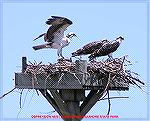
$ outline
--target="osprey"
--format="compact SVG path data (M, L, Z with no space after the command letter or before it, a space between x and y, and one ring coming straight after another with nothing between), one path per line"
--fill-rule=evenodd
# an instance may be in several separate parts
M108 55L110 59L111 57L112 59L112 53L117 50L120 45L124 39L123 37L119 36L120 37L116 38L117 39L111 42L107 42L102 45L102 47L99 47L101 48L95 50L88 58L90 59L88 60L91 60L97 57L104 56Z
M72 53L72 57L84 55L91 54L96 50L102 47L104 43L108 42L106 43L110 42L106 39L103 40L92 42L84 46L80 49L75 52Z
M33 40L35 40L43 36L44 36L44 41L48 43L36 46L33 46L33 49L36 50L42 49L44 48L48 48L57 49L57 54L59 57L63 57L62 54L62 48L68 45L73 36L76 36L75 33L72 32L68 33L65 37L64 35L64 31L68 28L66 27L70 26L72 23L73 22L68 19L64 17L52 16L51 17L53 18L49 18L46 22L46 24L51 25L46 33L40 35L36 38Z

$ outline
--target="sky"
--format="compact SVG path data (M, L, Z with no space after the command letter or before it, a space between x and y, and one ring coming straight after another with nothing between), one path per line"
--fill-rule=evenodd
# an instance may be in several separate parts
M39 35L47 31L48 27L45 22L51 15L63 16L68 18L73 21L73 25L69 26L65 34L69 32L74 32L81 39L73 38L69 46L63 49L63 54L66 58L70 58L72 52L80 48L90 42L103 39L113 40L120 35L126 38L119 48L113 55L113 57L121 57L128 54L128 58L134 65L127 67L131 70L140 74L139 78L144 81L146 85L143 88L144 92L135 86L131 85L129 91L111 91L109 96L128 96L128 99L117 99L111 100L111 110L110 115L117 115L121 118L117 120L148 120L148 112L149 108L148 99L149 101L148 94L144 93L149 91L148 85L149 77L148 73L149 69L148 58L149 55L148 50L149 45L148 24L148 6L146 2L109 2L61 2L27 2L23 3L19 2L3 2L3 6L1 14L2 25L1 28L1 58L1 88L0 95L14 88L15 84L13 79L15 72L21 72L21 57L26 56L28 60L32 62L35 60L38 62L42 61L45 64L49 62L54 63L57 61L57 57L56 50L45 49L38 51L33 51L32 46L44 43L42 38L34 42L33 39ZM22 96L22 108L20 109L19 99L21 90L16 89L15 91L11 93L0 101L2 121L23 120L34 120L30 117L37 114L44 115L54 110L41 94L38 96L35 90L24 90ZM95 106L89 111L88 115L107 115L108 105L107 100L97 102ZM83 121L87 120L91 121L95 119L83 119ZM106 57L100 57L98 60L104 59ZM87 60L87 55L82 58ZM62 119L57 119L58 121L62 121ZM56 111L53 115L57 115Z

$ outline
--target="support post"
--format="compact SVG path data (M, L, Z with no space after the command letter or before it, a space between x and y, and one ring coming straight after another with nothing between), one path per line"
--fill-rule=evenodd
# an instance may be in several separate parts
M22 57L22 73L24 73L27 67L27 58L26 57Z
M47 91L48 90L41 89L39 90L42 94L52 106L57 112L59 115L63 115L60 111L58 106L55 101Z
M49 95L47 91L46 90L46 95L45 95L43 90L40 90L40 91L43 95L55 109L62 117L64 121L81 121L82 118L76 117L74 116L81 116L80 105L80 101L83 101L85 98L85 90L77 89L59 89L58 91L56 90L49 90L52 96L52 97ZM75 74L80 75L82 79L81 78L81 83L84 84L85 84L85 80L87 71L87 62L85 60L79 61L79 60L75 62Z
M66 107L68 111L70 118L67 118L63 120L66 121L80 121L82 120L78 117L74 117L77 116L81 116L80 113L80 101L84 100L85 92L86 91L80 90L62 90L60 91L61 95L61 96L64 101L66 105Z

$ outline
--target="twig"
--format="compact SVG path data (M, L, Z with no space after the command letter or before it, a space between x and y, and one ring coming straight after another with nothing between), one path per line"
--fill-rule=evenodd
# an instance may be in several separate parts
M54 111L46 112L40 112L41 114L45 114L50 115L55 112L56 112L55 109Z
M113 99L122 98L130 98L128 97L108 97L110 98L109 99ZM99 99L100 102L100 100L104 100L108 99L108 98L101 98L103 99Z
M39 97L39 95L38 90L36 88L36 92Z
M110 107L111 105L109 95L109 90L107 90L108 98L108 105L109 103L108 111L107 115L109 115L110 111Z
M51 73L49 74L48 74L45 80L44 85L44 89L46 89L46 86L48 78L50 77L51 79L50 75L51 77Z
M13 89L6 93L1 96L0 99L1 99L7 95L12 92L17 88L15 86Z
M129 75L125 76L131 78L134 80L135 80L140 83L144 85L145 85L145 83L136 78L135 78L131 76L127 76Z
M99 101L105 99L105 98L107 94L107 93L100 99L99 100Z
M119 71L121 71L123 67L124 62L126 58L124 55L122 62L121 67Z
M20 114L24 106L27 97L28 91L27 91L24 99L22 104L22 107L21 107L21 100L20 100L20 111L18 112L18 114L17 114L17 119L18 119L19 115ZM22 95L22 92L20 93ZM23 91L23 89L22 90ZM20 97L21 97L21 96ZM21 99L21 98L20 98Z
M22 88L20 95L20 102L19 100L20 107L21 109L21 102L23 89Z
M28 104L27 106L28 108L34 95L34 89L33 92ZM36 89L36 91L37 91L37 90Z
M109 72L108 80L104 90L100 93L100 95L105 93L106 92L107 92L111 79L110 81L110 74Z

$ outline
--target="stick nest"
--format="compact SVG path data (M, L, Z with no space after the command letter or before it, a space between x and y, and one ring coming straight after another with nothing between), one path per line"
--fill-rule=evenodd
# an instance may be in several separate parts
M101 82L107 81L109 80L110 85L114 86L118 87L117 86L126 84L127 85L132 84L137 86L140 88L142 88L138 85L141 84L144 85L144 82L139 79L138 78L138 74L129 70L126 69L127 66L132 64L131 63L129 60L127 60L126 56L124 56L120 58L116 58L112 60L99 61L95 61L88 63L87 64L87 71L85 72L80 71L82 70L76 70L75 66L76 64L76 63L66 59L58 60L58 62L53 64L50 63L46 65L41 62L39 63L36 62L32 63L30 62L29 66L28 64L26 69L27 70L23 73L32 74L35 76L38 74L46 74L49 76L51 76L59 73L71 73L76 74L74 73L79 72L82 74L86 75L85 81L86 79L86 84L84 85L90 85L94 86L94 84L95 84L101 85ZM139 84L137 84L138 82Z

